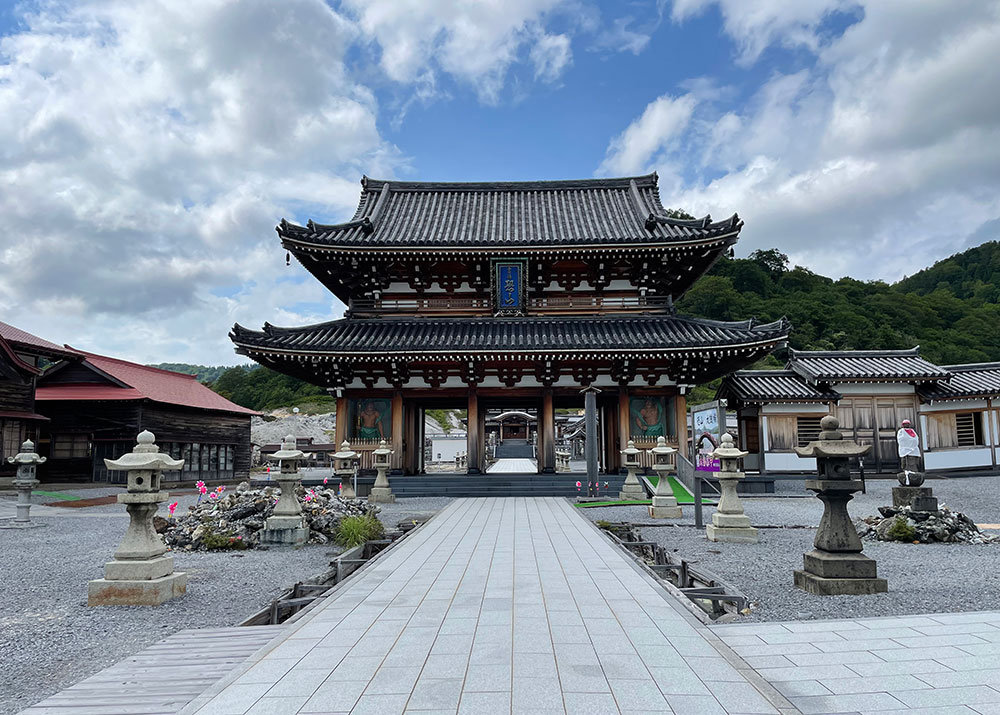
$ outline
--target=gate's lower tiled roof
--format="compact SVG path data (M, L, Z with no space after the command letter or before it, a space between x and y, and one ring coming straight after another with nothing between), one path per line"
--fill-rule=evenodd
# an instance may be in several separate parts
M316 325L293 328L280 328L265 324L263 331L253 331L236 324L229 336L240 350L262 350L287 353L352 355L376 358L385 354L553 353L570 352L663 352L697 349L720 349L773 344L786 340L791 326L786 319L759 325L753 321L722 322L666 315L650 316L555 318L550 317L482 318L344 319Z

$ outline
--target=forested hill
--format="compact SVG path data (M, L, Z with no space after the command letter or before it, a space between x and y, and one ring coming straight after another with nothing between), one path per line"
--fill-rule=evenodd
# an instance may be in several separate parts
M206 383L211 383L218 379L224 372L230 368L226 366L210 366L196 365L181 363L160 363L149 365L153 367L179 373L191 375L196 375L199 382Z
M956 255L895 284L846 278L833 280L798 266L789 268L787 256L774 249L754 252L747 259L721 259L677 304L678 313L723 320L736 320L753 316L764 322L786 316L792 321L791 347L798 349L902 349L920 345L923 356L939 364L1000 360L1000 242L990 242Z

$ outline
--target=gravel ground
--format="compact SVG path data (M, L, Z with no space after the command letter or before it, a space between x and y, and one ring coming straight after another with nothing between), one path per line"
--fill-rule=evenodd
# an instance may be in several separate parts
M777 497L759 497L744 499L744 509L754 524L784 527L760 529L760 544L719 544L707 541L703 530L693 528L693 508L685 505L683 520L650 521L644 507L599 507L580 510L592 520L623 521L661 526L641 529L642 537L654 541L714 573L747 595L756 606L746 620L763 621L867 617L923 613L989 610L997 608L996 594L1000 592L1000 545L928 544L920 545L865 541L865 554L877 560L880 577L888 578L890 593L872 596L852 597L813 596L792 586L792 571L802 566L802 554L810 549L823 508L817 499L799 499L789 495L807 493L800 483L784 483ZM983 478L928 481L942 504L966 513L978 523L1000 523L1000 478ZM890 503L892 482L881 480L868 482L868 494L858 495L848 506L853 517L876 514L876 507ZM713 509L706 506L703 518L710 520Z
M174 632L188 628L229 626L238 624L292 584L323 572L338 550L329 545L237 552L175 553L175 568L190 575L187 596L156 607L86 607L87 581L100 577L103 564L111 559L127 525L122 505L109 505L42 514L33 510L32 518L48 526L28 530L0 529L0 604L4 604L0 622L0 661L4 670L0 715L10 715L104 668ZM379 516L390 528L402 519L427 518L448 503L448 499L420 498L384 506ZM77 490L85 498L121 492L116 487ZM179 510L196 499L196 495L179 496Z

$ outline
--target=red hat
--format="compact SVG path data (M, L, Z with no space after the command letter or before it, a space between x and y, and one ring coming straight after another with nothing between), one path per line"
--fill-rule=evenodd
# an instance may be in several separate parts
M907 425L911 424L911 421L908 419L904 419L901 424L903 425Z

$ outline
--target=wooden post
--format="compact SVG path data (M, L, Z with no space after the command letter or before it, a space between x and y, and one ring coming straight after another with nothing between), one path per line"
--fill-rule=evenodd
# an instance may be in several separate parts
M539 424L539 448L539 465L541 473L551 474L555 472L555 428L553 398L553 392L551 387L545 387L542 392L542 403Z
M393 461L393 469L401 471L405 463L403 451L404 449L404 407L402 393L398 390L393 392L392 398L391 415L391 433L392 449L394 450Z
M631 430L630 425L629 400L628 389L626 385L619 385L618 406L619 442L619 450L626 449Z
M597 494L599 459L599 447L600 437L598 433L596 395L600 391L591 385L583 390L585 397L585 452L587 467L588 495L593 496Z
M335 443L339 451L341 443L347 438L349 425L348 424L349 418L348 411L348 399L345 397L336 397Z
M481 474L482 456L481 458L482 435L480 429L480 424L478 402L478 396L475 386L470 386L468 394L467 427L467 474Z
M678 393L675 398L675 423L677 428L678 450L686 458L691 459L692 455L688 447L687 413L686 396ZM724 424L719 429L724 429Z

